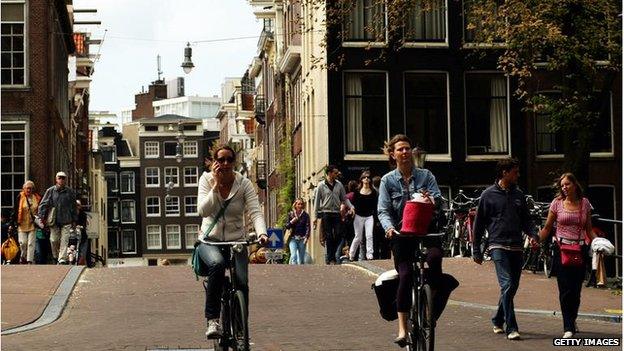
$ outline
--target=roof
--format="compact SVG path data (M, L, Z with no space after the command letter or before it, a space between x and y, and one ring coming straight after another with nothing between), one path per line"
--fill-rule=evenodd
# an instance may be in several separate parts
M127 140L126 139L122 139L120 143L117 146L118 157L119 156L133 156Z

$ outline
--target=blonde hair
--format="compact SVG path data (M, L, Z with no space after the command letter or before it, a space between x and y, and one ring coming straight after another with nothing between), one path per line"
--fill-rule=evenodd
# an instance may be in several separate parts
M35 186L34 182L30 180L27 180L23 185L22 189L24 189L28 186L30 185L34 191Z
M573 173L569 172L565 172L567 173L562 174L559 178L555 185L555 187L557 190L557 198L561 199L565 199L566 197L563 193L561 186L561 182L566 178L567 178L571 181L570 182L574 184L576 189L576 195L577 199L574 200L578 200L583 198L583 189L581 185Z
M305 209L305 201L301 198L296 198L292 205L292 209L293 211L295 210L295 206L297 202L301 202L302 204L302 210Z

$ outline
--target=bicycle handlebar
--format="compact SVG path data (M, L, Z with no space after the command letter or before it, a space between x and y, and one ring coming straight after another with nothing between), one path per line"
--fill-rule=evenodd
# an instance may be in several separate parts
M424 235L402 234L404 233L397 232L395 235L396 237L407 238L434 238L441 237L445 235L445 233L428 233Z
M215 241L210 241L204 242L205 244L213 246L227 246L242 245L247 246L255 244L259 244L259 241L256 239L252 240L240 241L225 241L221 242Z

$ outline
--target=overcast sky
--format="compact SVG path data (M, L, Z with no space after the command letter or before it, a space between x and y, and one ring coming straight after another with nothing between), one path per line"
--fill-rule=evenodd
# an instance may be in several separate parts
M97 9L97 14L75 14L75 20L101 20L101 26L75 26L76 30L91 32L93 38L102 38L107 31L92 78L90 110L107 110L118 114L123 109L134 106L134 95L157 78L157 55L161 56L162 71L166 80L181 76L185 77L185 92L187 96L194 95L205 96L220 95L220 86L224 78L241 76L256 53L256 46L262 25L253 15L252 8L246 0L134 0L130 1L114 0L74 0L74 9ZM195 67L187 76L180 68L187 40L191 42ZM198 41L251 36L257 38L207 43L192 43ZM99 46L91 46L91 52L96 53Z

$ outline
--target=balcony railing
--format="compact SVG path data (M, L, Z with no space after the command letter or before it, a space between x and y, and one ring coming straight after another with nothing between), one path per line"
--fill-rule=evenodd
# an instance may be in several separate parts
M255 118L258 122L259 124L264 125L265 123L266 106L266 102L264 96L262 95L256 95L255 99L254 100L254 110Z
M266 177L266 161L262 160L258 160L257 162L256 160L256 182L259 188L262 189L266 189L267 184Z

